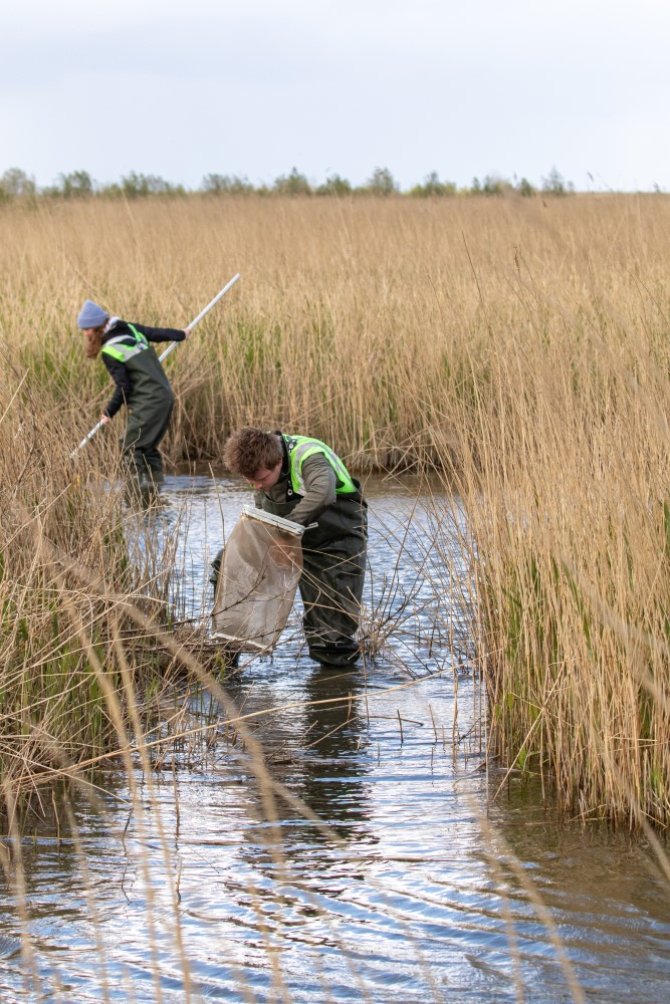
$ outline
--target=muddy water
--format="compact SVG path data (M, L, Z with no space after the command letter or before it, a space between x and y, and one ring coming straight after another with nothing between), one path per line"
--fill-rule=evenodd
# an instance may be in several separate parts
M380 646L379 654L354 674L324 674L309 661L302 644L298 609L272 658L252 658L227 690L264 750L270 774L285 790L270 824L248 753L228 728L216 694L199 691L189 699L189 723L207 728L208 743L188 738L153 753L151 766L136 761L135 773L101 775L96 788L74 791L69 822L62 802L45 798L42 822L13 851L26 888L4 882L0 911L0 1001L287 1001L294 1002L557 1001L658 1002L670 999L670 897L648 847L604 831L555 824L539 793L511 778L494 801L502 776L485 766L481 690L469 664L460 515L443 497L416 496L409 486L370 484L371 524L367 628ZM168 478L159 509L146 517L147 538L174 549L173 597L182 617L200 617L212 602L206 566L248 496L224 479Z

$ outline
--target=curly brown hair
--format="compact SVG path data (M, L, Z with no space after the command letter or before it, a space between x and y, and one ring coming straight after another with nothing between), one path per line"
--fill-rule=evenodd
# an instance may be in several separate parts
M271 469L282 460L283 454L280 438L276 433L266 431L253 427L243 427L230 435L224 446L223 456L224 462L229 471L239 474L248 479L252 479L257 472L262 469Z

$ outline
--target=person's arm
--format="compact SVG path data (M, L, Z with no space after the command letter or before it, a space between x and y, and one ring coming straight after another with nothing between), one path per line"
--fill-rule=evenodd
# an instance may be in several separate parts
M189 329L155 328L133 322L133 326L151 342L180 342L187 338L191 330Z
M318 521L319 516L325 508L335 503L336 499L336 477L335 472L322 454L315 454L304 461L301 471L304 483L304 493L301 499L291 512L288 518L303 525Z
M102 358L107 368L115 383L115 390L113 395L103 412L103 417L112 419L129 397L132 386L129 374L126 365L118 360L114 359L103 353Z

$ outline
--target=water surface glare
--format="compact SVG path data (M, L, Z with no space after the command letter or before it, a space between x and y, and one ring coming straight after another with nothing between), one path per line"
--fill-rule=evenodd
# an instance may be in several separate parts
M416 494L411 484L370 483L369 624L383 643L380 655L353 673L323 673L305 654L297 608L273 658L251 658L226 690L264 751L269 772L282 787L270 822L247 749L227 724L215 692L194 692L188 710L194 725L207 728L208 743L187 740L157 751L148 770L136 756L134 773L109 772L94 789L78 788L66 805L45 795L41 821L13 850L16 882L4 881L0 928L0 1001L275 1002L494 1002L627 1001L657 1003L670 998L670 891L645 846L604 830L554 825L537 792L512 779L496 802L490 800L502 777L485 770L482 692L468 661L466 565L458 543L464 527L457 503L439 494ZM160 506L129 533L132 548L172 548L177 572L172 587L180 618L203 617L211 604L208 563L249 495L227 479L179 476L166 479Z

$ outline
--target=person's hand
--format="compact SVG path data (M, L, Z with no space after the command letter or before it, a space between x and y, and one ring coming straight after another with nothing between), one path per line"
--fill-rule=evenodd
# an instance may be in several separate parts
M111 418L107 415L103 414L101 417L100 421L105 425L110 423L111 422Z
M191 333L191 329L190 327L186 327L184 330L184 335L186 340L190 335Z

